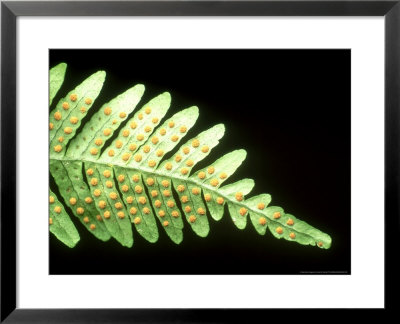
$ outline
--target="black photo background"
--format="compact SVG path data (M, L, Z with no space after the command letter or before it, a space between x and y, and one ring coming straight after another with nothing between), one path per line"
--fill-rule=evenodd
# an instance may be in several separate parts
M224 123L226 127L225 135L207 159L199 167L208 165L224 154L243 147L247 152L247 158L228 183L244 178L255 179L255 187L248 197L262 193L269 193L272 197L272 205L281 206L288 212L332 236L332 247L327 250L276 239L267 231L264 236L258 235L249 220L245 230L235 228L226 208L224 218L219 223L210 218L210 232L207 238L200 238L185 224L183 242L179 245L173 244L159 225L160 238L156 244L148 243L134 229L134 244L132 248L121 247L114 239L104 243L96 239L72 216L82 240L71 250L50 235L50 274L255 274L350 273L350 55L350 50L50 50L50 67L62 62L68 63L65 81L53 104L92 73L101 70L107 71L106 82L92 110L138 83L144 83L146 90L140 105L167 90L172 95L172 104L167 116L192 105L199 106L200 117L185 139L219 123ZM50 187L54 187L54 181L50 178Z

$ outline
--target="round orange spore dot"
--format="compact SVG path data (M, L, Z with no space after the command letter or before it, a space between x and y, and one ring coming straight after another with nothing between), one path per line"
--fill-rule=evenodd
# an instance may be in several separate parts
M117 216L121 219L123 219L125 216L124 212L120 211L118 213L117 211Z
M94 172L92 168L88 168L90 169L87 169L86 174L87 172L87 175L91 176L92 174L93 176Z
M267 221L265 217L260 217L259 219L259 223L260 225L264 225L268 222Z
M143 188L139 185L136 185L134 189L136 193L141 194L143 192Z
M54 124L50 122L49 124L49 128L51 131L54 127Z
M150 209L148 207L144 207L142 211L143 211L144 214L150 214Z
M127 153L127 152L121 155L123 156L121 157L123 161L128 161L131 155L131 153Z
M154 203L154 204L156 208L160 208L162 204L160 200L156 200Z
M187 160L185 164L189 167L192 167L194 165L194 161L190 159L188 160Z
M78 207L76 210L76 211L78 215L82 215L84 213L84 209L82 207Z
M221 197L217 197L216 202L220 205L222 205L224 203L224 199Z
M175 218L179 217L179 212L175 210L171 212L171 216Z
M98 153L98 149L96 148L91 148L90 151L91 156L92 155L96 155Z
M171 128L173 128L175 125L174 121L169 121L168 126Z
M108 156L113 157L115 155L115 151L112 149L111 148L108 152Z
M54 212L59 213L57 214L61 213L61 207L60 206L56 206L54 209Z
M94 143L96 144L94 145L101 146L103 142L101 138L97 138Z
M96 186L98 183L98 179L96 178L92 178L90 183L91 183L92 186Z
M154 181L155 183L154 179L149 177L149 178L146 179L146 183L150 186L154 185Z
M126 129L122 131L122 136L127 137L131 134L130 133L129 129Z
M86 216L83 218L83 222L87 224L88 222L89 224L90 219L89 221L89 217Z
M147 201L145 197L143 196L142 196L138 198L138 202L144 205L145 203L146 205L146 201Z
M103 218L109 219L111 215L110 211L105 211L103 215L105 217Z
M224 172L222 172L219 176L220 179L226 179L227 178L227 174Z
M169 186L169 181L165 180L162 180L161 183L163 187L168 188Z
M96 225L94 224L90 224L90 228L91 230L95 230L96 229Z
M141 113L138 114L138 119L141 120L143 119L143 114Z
M184 208L185 212L190 213L191 211L191 207L189 206L185 206Z
M183 153L187 155L188 154L190 153L190 148L188 147L184 147L182 150Z
M202 208L201 207L197 209L197 213L200 215L205 215L206 211Z
M133 221L135 225L137 225L141 223L141 218L139 217L135 217Z
M140 178L138 174L134 174L132 177L132 179L135 183L139 182Z
M58 139L58 140L61 144L64 140L64 139L61 135Z
M243 216L247 213L247 209L242 207L243 208L240 208L239 212L241 216Z
M179 130L181 133L185 133L187 131L187 127L185 126L181 126Z
M95 189L93 192L93 193L95 197L99 197L101 195L101 191L99 189Z
M61 145L58 145L54 146L54 151L58 153L61 152L62 148L62 146Z
M128 204L132 204L134 200L135 199L131 196L129 196L126 198L126 201Z
M206 173L202 171L198 173L198 178L200 179L204 179L206 177Z
M283 232L283 231L282 227L278 227L277 226L276 231L278 234L282 234Z
M218 186L219 182L218 179L214 178L210 180L210 184L215 187Z
M175 156L175 161L178 162L180 162L182 160L182 156L178 154Z
M118 209L118 210L123 208L123 206L121 202L116 202L114 205L115 208Z
M119 122L115 119L113 120L112 121L113 126L114 125L118 123Z
M146 145L143 147L143 152L145 153L149 153L151 149L150 146Z
M124 192L128 192L129 190L129 186L127 185L123 185L121 188L122 191Z
M129 150L132 151L136 150L137 147L136 144L130 144L129 146Z
M86 98L85 100L85 104L88 105L90 105L92 103L92 99L90 98Z
M70 100L74 102L76 101L78 97L77 94L71 94L70 96Z
M259 210L263 210L265 207L265 203L261 202L259 203L258 203L257 207Z
M243 199L243 193L241 192L237 192L235 195L235 199L238 201L242 201Z
M73 130L72 129L71 127L65 127L64 129L64 133L67 134L71 134Z
M58 111L54 113L54 119L58 121L61 120L62 116L60 112Z
M109 195L109 196L112 200L116 200L118 198L118 194L114 192L111 192Z
M152 190L151 192L151 196L154 198L158 196L158 194L157 190Z
M196 187L195 187L193 188L192 189L192 194L196 195L200 194L200 189Z
M145 111L146 114L150 114L151 112L151 108L150 107L146 107L144 111Z
M53 221L51 217L49 219L49 225L52 225L53 223Z
M106 107L104 110L104 114L108 116L109 115L113 112L112 111L111 107Z
M162 130L161 128L159 132L161 136L164 136L166 133L166 129L162 128Z
M120 140L117 140L115 143L116 148L120 149L121 147L122 149L123 144L124 143Z
M137 125L137 123L133 121L130 123L130 128L132 129L136 129Z
M184 195L186 196L182 196L181 198L181 202L183 203L187 203L189 201L188 196Z
M291 232L289 235L289 236L291 239L295 239L296 236L294 232Z
M100 215L96 215L96 219L100 222L102 221L102 217Z
M147 133L151 132L152 128L149 126L145 126L144 131Z
M178 185L177 188L178 193L179 192L183 192L185 190L185 186L183 185Z
M163 226L165 227L169 226L169 222L167 220L163 222Z
M157 158L158 157L162 157L164 155L164 151L160 149L156 151Z
M163 194L165 197L170 197L171 195L170 191L169 190L165 190L164 189Z
M79 120L77 117L73 116L70 118L70 123L73 124L77 124Z
M189 170L188 168L182 168L180 171L182 175L184 175L188 174Z
M127 114L124 112L120 112L119 117L121 118L125 118Z
M159 140L157 136L153 136L151 140L151 141L153 144L157 144Z
M286 223L287 225L292 226L294 223L293 219L289 218Z
M197 148L200 144L199 140L198 139L194 139L192 142L192 146L195 148Z
M98 206L99 208L104 209L106 207L107 203L103 200L101 200L100 202L99 200Z
M215 168L212 166L210 166L210 168L209 166L207 170L208 174L213 174L215 172Z
M77 203L77 199L74 197L73 197L69 199L69 201L71 205L75 205Z
M189 217L189 221L192 223L194 223L196 220L197 219L196 216L192 215Z
M85 113L86 112L86 108L82 106L80 109L81 114L82 113Z
M158 213L158 214L160 217L164 217L165 215L165 211L164 210L160 210Z
M317 243L318 247L322 247L323 246L323 242L320 241Z
M179 137L177 135L173 135L171 138L171 141L176 142L178 141Z
M173 166L172 165L170 162L167 162L165 165L165 169L169 171L171 170Z
M106 136L109 136L112 132L113 131L109 128L107 128L103 130L103 134Z
M110 170L106 170L103 172L103 176L107 178L109 178L111 175L111 171Z
M63 102L62 107L64 110L68 110L69 108L69 103L67 102Z
M152 120L152 122L153 124L157 124L159 120L157 117L154 117Z
M85 200L86 203L89 204L93 202L93 199L90 197L86 197Z
M50 196L49 198L49 202L50 204L54 203L55 200L53 196Z
M113 182L111 181L106 181L106 187L108 188L112 188L113 186Z
M172 208L176 205L175 204L172 200L168 200L167 202L167 206L170 208Z
M211 194L207 194L209 193L205 194L204 195L204 199L208 202L209 202L213 199L212 198Z
M203 153L207 153L209 151L209 147L207 146L203 146L201 149L201 150Z
M135 215L137 212L137 208L133 207L131 207L129 211L131 215Z
M281 217L281 213L279 212L274 212L273 215L274 220L275 219L279 219Z
M137 162L140 162L142 159L142 155L138 153L139 154L135 154L134 156L134 160Z
M138 141L142 141L144 139L144 135L142 134L138 134L136 138L137 138Z

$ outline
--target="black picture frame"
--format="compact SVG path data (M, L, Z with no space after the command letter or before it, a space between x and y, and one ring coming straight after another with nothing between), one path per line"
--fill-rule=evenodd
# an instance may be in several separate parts
M398 244L395 239L399 236L399 171L400 73L400 1L266 1L127 1L119 2L107 1L95 2L75 1L71 2L51 1L2 1L1 6L1 297L1 322L12 323L75 323L98 322L105 323L152 322L238 322L267 320L267 312L276 314L280 310L256 309L209 309L205 310L185 309L101 309L16 309L16 276L16 80L16 43L17 39L16 20L18 16L380 16L385 18L385 308L385 314L396 307L396 289L399 282L395 262Z

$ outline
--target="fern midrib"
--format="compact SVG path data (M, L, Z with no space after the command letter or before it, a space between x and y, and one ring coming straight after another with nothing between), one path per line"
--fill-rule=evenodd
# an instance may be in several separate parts
M252 208L245 204L232 199L230 196L225 195L218 191L219 187L217 188L195 181L189 177L185 178L174 175L167 175L158 171L157 168L150 173L156 176L166 177L167 176L174 180L185 181L202 188L211 191L221 197L226 201L245 208L254 213L260 216L265 217L274 222L287 229L295 230L296 231L315 240L315 238L309 234L294 229L285 224L280 223L257 210L257 209ZM66 162L85 162L108 166L113 165L128 169L133 170L142 174L145 173L149 174L150 172L147 170L143 170L139 168L135 168L128 166L130 165L115 163L113 164L109 163L90 160L82 159L56 159L52 158L49 160L56 160Z

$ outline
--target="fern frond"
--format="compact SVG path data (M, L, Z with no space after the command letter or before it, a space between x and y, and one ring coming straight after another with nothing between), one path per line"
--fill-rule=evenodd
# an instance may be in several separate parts
M86 228L99 239L105 241L112 237L128 248L133 245L132 223L138 233L150 242L156 242L159 236L157 220L173 242L179 244L183 239L184 217L196 235L206 237L211 229L207 213L217 222L223 217L226 205L233 222L239 229L245 229L248 217L260 236L269 228L273 236L306 245L316 245L321 248L329 248L331 244L330 236L289 214L280 207L269 206L272 196L265 194L246 198L255 185L253 179L244 179L222 186L246 158L246 150L238 150L228 153L202 169L194 170L197 163L206 158L218 144L225 131L224 124L218 124L188 140L182 141L199 116L199 109L195 106L187 108L164 120L170 106L171 98L169 93L161 94L134 111L144 92L144 85L136 85L102 106L83 126L79 127L83 117L92 106L104 83L105 73L101 71L91 76L60 101L50 115L50 171L66 204ZM51 101L64 74L61 67L52 69L50 75ZM175 151L170 158L165 159L165 154ZM110 144L110 140L115 132L119 133Z

